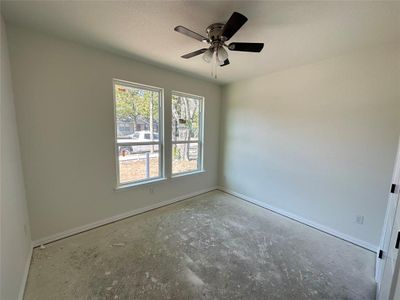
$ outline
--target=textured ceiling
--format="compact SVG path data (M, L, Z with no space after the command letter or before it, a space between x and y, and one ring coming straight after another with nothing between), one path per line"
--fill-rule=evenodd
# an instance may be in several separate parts
M210 65L203 62L200 56L187 60L181 59L180 55L202 48L204 44L174 32L173 28L177 25L183 25L204 35L205 29L211 23L227 21L233 11L238 11L250 19L230 41L264 42L265 46L261 54L230 52L230 65L220 69L218 81L222 83L235 81L339 55L362 48L400 40L400 2L330 2L324 1L314 2L220 1L48 1L1 1L1 13L7 21L106 49L144 61L210 78Z

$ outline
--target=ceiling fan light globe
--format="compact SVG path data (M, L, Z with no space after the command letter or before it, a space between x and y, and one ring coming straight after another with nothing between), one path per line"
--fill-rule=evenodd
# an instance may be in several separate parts
M226 50L222 47L220 47L217 54L219 62L223 64L224 61L228 58L228 54Z
M211 62L213 55L213 51L212 53L209 49L203 54L202 58L205 62L210 63L211 63Z

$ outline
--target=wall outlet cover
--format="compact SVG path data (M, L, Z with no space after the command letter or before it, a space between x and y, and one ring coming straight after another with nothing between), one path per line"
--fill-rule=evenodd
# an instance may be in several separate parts
M360 215L359 214L356 218L356 223L360 224L360 225L364 224L364 216Z

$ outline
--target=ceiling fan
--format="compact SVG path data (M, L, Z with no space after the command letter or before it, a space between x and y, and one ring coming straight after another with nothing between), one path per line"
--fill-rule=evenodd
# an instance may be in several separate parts
M205 43L209 44L209 48L203 48L181 56L183 58L187 59L203 54L202 59L208 63L212 63L213 68L212 75L216 76L216 69L217 65L222 67L230 64L228 57L228 53L224 47L232 51L253 52L259 52L263 49L264 43L258 43L236 42L226 44L227 41L245 24L248 19L243 15L237 12L234 12L229 19L226 24L218 23L211 24L206 30L208 38L180 25L175 27L175 31Z

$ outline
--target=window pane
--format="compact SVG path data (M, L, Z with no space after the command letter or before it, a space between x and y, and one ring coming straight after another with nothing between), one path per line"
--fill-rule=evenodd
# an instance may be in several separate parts
M201 103L201 99L180 96L172 94L172 141L184 141L197 140L199 135Z
M128 139L140 142L157 141L159 136L159 93L160 92L137 88L128 85L116 84L115 85L116 117L117 137L119 139Z
M145 145L143 146L118 146L119 156L119 161L120 183L125 183L137 181L151 178L155 178L160 176L159 159L159 145Z
M183 144L172 144L172 158L173 156L172 165L172 173L174 174L188 172L195 171L199 169L198 163L198 159L199 151L198 143L187 143Z

